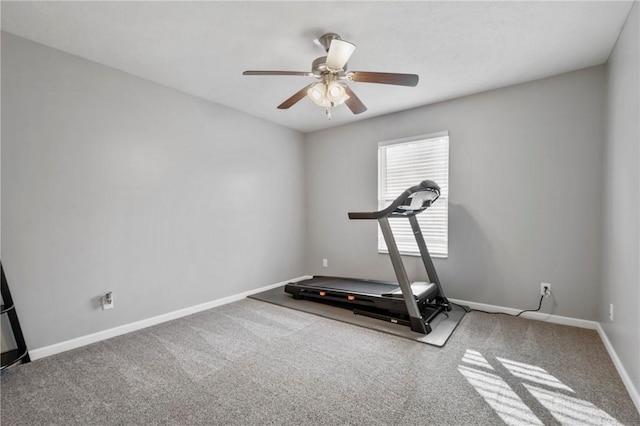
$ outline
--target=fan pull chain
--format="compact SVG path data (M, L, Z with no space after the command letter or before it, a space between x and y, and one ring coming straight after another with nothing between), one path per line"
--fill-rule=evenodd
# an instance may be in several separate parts
M331 114L330 107L326 107L325 112L326 116L328 120L331 120Z

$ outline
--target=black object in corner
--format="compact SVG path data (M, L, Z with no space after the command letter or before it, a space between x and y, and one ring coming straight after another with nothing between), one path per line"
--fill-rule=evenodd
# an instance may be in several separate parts
M1 364L0 371L8 367L16 364L20 362L25 363L30 362L30 359L25 341L22 332L13 300L10 292L2 264L0 261L1 281L1 292L3 304L1 308L0 314L8 316L9 321L17 347L18 348L1 353Z

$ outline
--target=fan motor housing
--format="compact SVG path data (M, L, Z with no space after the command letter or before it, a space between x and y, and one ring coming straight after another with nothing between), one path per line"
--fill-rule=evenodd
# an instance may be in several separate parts
M318 41L324 48L326 52L328 52L331 44L332 40L336 39L341 40L341 38L338 34L334 33L326 33L319 38Z
M316 59L312 62L312 72L317 75L321 75L328 72L332 72L326 65L326 61L327 57L323 56ZM347 64L345 64L343 68L343 72L347 70Z

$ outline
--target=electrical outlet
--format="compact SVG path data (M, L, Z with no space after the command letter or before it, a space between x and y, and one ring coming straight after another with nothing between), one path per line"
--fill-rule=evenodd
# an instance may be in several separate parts
M103 295L101 299L102 303L102 309L104 310L111 309L114 307L113 298L112 292L108 292Z
M614 314L614 307L612 303L610 303L609 308L609 319L612 323L613 322Z
M551 295L551 284L542 282L541 285L540 289L541 295L547 297Z
M326 268L328 267L328 259L323 259L322 264L323 267Z

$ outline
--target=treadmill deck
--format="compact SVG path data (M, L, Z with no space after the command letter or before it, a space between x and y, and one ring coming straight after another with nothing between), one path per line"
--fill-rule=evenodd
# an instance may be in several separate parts
M292 284L302 288L306 287L343 293L356 294L372 297L389 297L402 298L402 293L399 285L396 283L381 281L344 278L340 277L314 276L312 278ZM415 282L411 284L414 296L419 300L427 299L435 287L435 283Z

